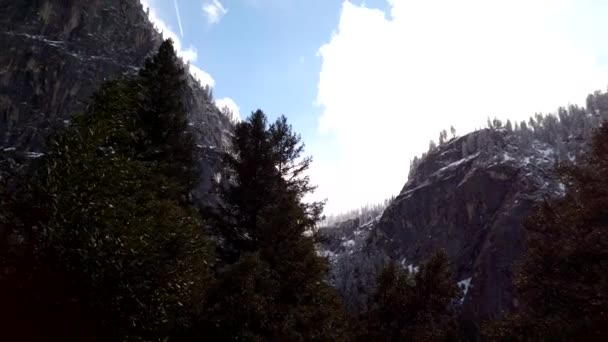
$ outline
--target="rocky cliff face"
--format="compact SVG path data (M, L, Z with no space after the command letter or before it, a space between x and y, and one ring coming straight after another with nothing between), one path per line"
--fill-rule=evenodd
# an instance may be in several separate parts
M373 243L393 258L414 266L439 248L445 249L452 263L452 268L457 280L468 288L463 302L465 309L478 317L498 316L511 309L516 304L511 282L515 260L521 253L523 246L523 221L535 202L545 196L559 195L561 190L551 171L556 160L555 149L537 142L530 148L522 150L518 137L503 130L486 130L476 132L469 136L454 140L429 154L423 161L393 203L384 213L373 234ZM465 155L462 146L466 140L473 141Z
M148 21L137 1L79 1L25 0L21 1L1 0L0 5L0 42L3 47L0 58L0 145L7 147L24 147L35 151L43 147L44 139L51 125L82 109L89 97L103 81L137 69L158 43L160 38Z
M56 128L68 123L71 115L83 110L89 98L103 81L115 78L126 73L136 72L146 58L160 43L162 38L149 21L138 0L67 0L63 1L47 0L0 0L0 116L0 149L3 155L4 165L18 166L29 158L40 156L44 151L45 138ZM198 189L199 196L210 186L207 180L214 171L212 165L217 158L215 148L225 145L232 125L229 120L215 107L205 91L190 77L188 88L183 95L189 114L192 128L197 134L204 180Z
M438 249L445 249L450 259L452 270L465 295L461 302L463 314L477 322L488 318L500 316L514 308L518 303L511 283L516 261L523 249L524 235L523 224L527 215L534 205L544 197L561 195L564 190L552 172L556 161L562 159L574 160L584 144L571 133L576 130L565 129L553 139L539 139L529 131L515 132L502 128L479 130L463 137L453 139L426 154L410 173L409 180L400 193L378 218L365 222L352 220L320 230L327 240L321 247L321 252L330 258L332 265L332 280L354 310L366 309L368 295L373 292L377 272L390 259L413 271L417 265ZM591 115L581 114L582 122L590 122Z

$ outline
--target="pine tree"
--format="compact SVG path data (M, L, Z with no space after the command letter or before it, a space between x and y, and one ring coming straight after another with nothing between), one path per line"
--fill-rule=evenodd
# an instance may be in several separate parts
M358 338L363 341L433 341L450 340L457 336L455 311L452 304L460 296L460 290L453 280L449 270L446 252L440 251L420 266L418 272L412 274L406 269L401 269L394 263L387 266L379 276L377 290L371 310L364 314L362 327L364 332Z
M172 40L168 39L162 43L157 53L146 61L139 74L139 82L141 89L139 114L144 134L140 149L144 160L156 160L160 162L163 172L169 177L180 180L185 197L192 187L196 173L195 164L193 160L194 139L188 129L188 120L185 107L182 100L186 81L186 75L183 67L175 52Z
M0 308L11 329L2 331L4 336L15 336L15 340L135 340L162 341L185 333L200 315L206 287L212 282L209 267L214 258L201 221L193 209L183 204L180 195L184 189L181 179L165 170L167 153L142 153L141 146L154 146L162 149L181 139L177 130L170 134L155 132L156 126L142 124L143 113L157 112L157 122L166 121L165 114L175 119L175 111L155 109L142 94L151 93L145 82L136 78L113 82L104 86L95 96L88 112L73 119L71 126L50 140L48 153L35 173L26 180L24 188L5 210L12 216L3 222L20 242L0 255L6 276L0 277ZM157 100L156 105L165 109L170 107ZM158 76L163 78L163 71L158 71ZM184 144L181 151L187 153Z
M439 144L442 145L446 142L447 138L447 132L446 130L442 130L440 133L439 138Z
M594 135L589 153L584 157L581 165L563 165L557 170L567 190L565 197L546 201L531 215L525 225L528 234L527 245L520 268L515 278L515 286L518 292L519 308L515 313L489 327L486 332L491 340L519 341L540 340L552 341L593 340L605 340L608 335L608 236L605 231L608 227L608 187L606 181L608 177L608 125L604 124Z
M494 118L492 125L493 125L493 128L498 129L502 128L502 121L497 118Z
M305 204L302 197L313 189L304 173L310 165L311 158L300 158L304 148L299 135L294 133L283 116L270 125L264 113L258 109L246 120L237 124L232 143L233 151L225 159L228 181L219 189L223 203L215 214L215 224L223 241L221 251L226 264L220 270L219 281L226 284L211 295L211 309L207 321L216 323L208 334L234 340L241 338L256 340L311 340L324 341L347 339L346 323L341 303L334 290L324 281L328 271L327 261L316 254L313 240L304 233L312 230L320 219L322 203ZM237 312L247 303L252 303L254 311Z
M536 121L531 117L530 116L528 123L529 129L534 130L532 131L537 131L539 128Z
M528 127L525 120L522 120L520 124L520 127L522 131L527 131L528 129Z

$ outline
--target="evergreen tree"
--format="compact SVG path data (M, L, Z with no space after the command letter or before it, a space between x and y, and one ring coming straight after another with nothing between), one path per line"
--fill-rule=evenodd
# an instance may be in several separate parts
M605 231L608 227L608 182L608 125L604 124L594 135L590 151L579 165L563 165L557 170L567 190L565 197L546 201L529 217L526 226L528 234L527 245L515 283L520 303L518 311L505 319L490 325L486 332L491 340L520 341L538 340L542 341L605 340L608 336L608 236Z
M214 258L201 221L193 209L182 204L181 194L185 190L181 180L175 173L166 172L167 153L142 153L142 146L164 149L180 139L177 129L170 134L156 131L159 127L141 123L150 118L149 113L156 111L158 122L166 121L165 114L175 120L177 113L167 108L174 108L157 99L153 107L142 94L150 93L146 82L136 78L109 83L96 94L87 114L74 117L71 126L50 140L48 153L36 173L27 179L25 188L3 208L3 225L9 229L17 242L0 254L0 265L4 266L0 280L0 309L9 329L3 329L3 335L15 340L108 341L163 341L184 334L200 315L205 296L205 289L212 281L208 267ZM165 83L165 87L177 86L177 83ZM187 153L185 145L181 145L182 152ZM158 71L158 77L163 78L163 71Z
M539 127L538 126L536 121L531 117L530 116L528 123L529 128L532 130L537 131Z
M185 196L192 187L196 174L195 164L193 160L194 139L188 129L188 119L182 98L186 84L186 75L183 67L175 52L172 40L168 39L161 44L157 54L147 59L139 74L140 94L140 107L139 114L144 134L140 147L143 159L159 161L161 169L167 176L180 181Z
M312 230L320 219L322 205L318 203L306 204L302 202L303 195L313 190L304 174L310 164L311 158L300 158L303 148L300 137L294 133L284 117L269 125L264 113L258 109L248 119L236 125L232 143L233 151L225 159L229 180L219 189L223 202L215 217L219 234L223 239L222 254L229 264L220 269L219 280L227 285L219 288L211 297L211 310L207 320L214 323L209 334L231 339L296 341L303 340L343 340L347 338L344 314L336 293L325 281L328 269L327 261L316 254L313 240L304 233ZM243 303L252 303L252 311L241 311Z
M457 336L455 312L453 308L453 304L460 294L460 290L453 280L449 270L446 252L440 251L420 266L418 272L412 274L406 269L401 269L393 263L386 267L378 278L378 287L371 310L364 314L362 327L363 331L359 338L363 341L433 341L454 340Z
M442 145L446 142L447 138L447 132L446 130L442 130L440 133L439 140L439 144Z
M493 128L498 129L502 128L502 121L497 118L494 118L493 123Z

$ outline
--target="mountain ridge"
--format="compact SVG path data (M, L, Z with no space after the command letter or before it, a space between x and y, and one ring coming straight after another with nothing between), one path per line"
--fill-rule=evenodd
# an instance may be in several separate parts
M365 312L370 295L374 292L376 277L383 266L391 260L413 271L417 265L438 249L445 249L450 259L454 281L463 287L465 295L460 303L463 316L477 324L485 320L503 316L517 307L517 297L511 284L517 261L523 250L525 237L524 222L531 209L544 199L564 195L565 189L553 172L557 162L574 162L586 147L585 142L602 120L608 118L608 107L603 105L607 96L599 92L589 96L587 109L574 106L559 109L556 115L538 116L513 128L510 122L505 126L497 119L486 128L444 142L433 147L420 158L415 158L407 181L399 194L380 215L371 221L352 219L321 228L320 232L328 241L320 245L320 253L329 257L332 265L331 282L338 288L352 310Z

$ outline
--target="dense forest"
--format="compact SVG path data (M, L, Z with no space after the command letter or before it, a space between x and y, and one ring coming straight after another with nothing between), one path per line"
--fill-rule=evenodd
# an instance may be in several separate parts
M221 176L215 177L213 192L220 200L212 205L200 205L190 195L197 178L196 148L180 95L187 74L168 39L136 74L108 82L99 89L84 113L75 115L69 126L56 132L47 142L48 150L23 176L0 183L0 318L3 341L461 341L478 339L513 341L543 340L550 341L599 340L608 336L608 215L608 124L594 131L572 113L585 116L586 110L572 106L559 120L582 129L591 146L574 163L566 156L555 170L566 186L565 197L545 200L527 220L528 244L515 281L521 300L515 313L484 325L483 336L469 336L459 324L458 307L462 293L449 271L449 259L441 249L414 270L389 261L374 281L374 294L363 312L354 313L328 281L330 263L316 251L317 229L322 221L323 203L304 203L303 197L314 189L305 174L312 160L304 155L302 140L282 116L272 123L260 109L235 125L230 150L223 154ZM491 128L513 130L523 137L558 141L561 135L556 117L542 116L525 124L490 122ZM356 212L367 220L380 214L389 201ZM447 143L447 132L441 132L440 143ZM593 96L587 106L593 110Z

